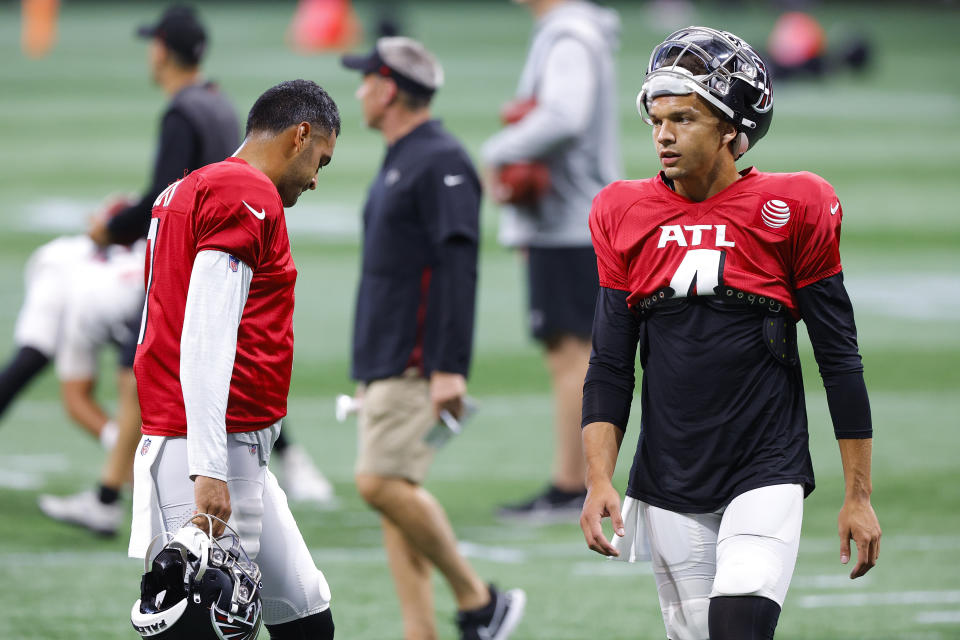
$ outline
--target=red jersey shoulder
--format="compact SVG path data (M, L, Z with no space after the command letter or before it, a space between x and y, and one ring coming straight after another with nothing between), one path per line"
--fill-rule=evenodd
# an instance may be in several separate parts
M809 172L783 173L768 173L758 172L756 188L768 193L774 193L799 202L808 207L816 208L823 205L837 202L837 197L834 189L830 183L819 175Z
M604 187L594 198L594 204L602 204L607 208L632 205L638 200L652 194L655 184L654 178L639 180L621 180L613 182Z
M601 222L605 225L617 226L618 222L628 210L641 200L649 201L657 195L655 178L639 180L620 180L609 184L600 191L594 198L591 216L597 222Z
M203 183L209 195L216 199L224 210L244 216L251 216L258 220L273 220L283 215L283 206L276 188L266 175L238 158L229 158L223 161L209 165L195 172Z
M183 178L167 186L157 197L152 206L153 209L171 209L186 212L193 210L196 201L197 181L197 177L192 173Z
M240 159L230 158L224 161L209 165L195 172L198 192L194 213L194 235L197 250L218 250L234 255L256 271L269 252L269 248L277 230L283 226L283 206L275 185L263 174Z
M752 221L753 226L778 235L788 237L809 226L824 226L828 228L838 228L842 217L839 201L832 186L824 178L809 172L787 173L765 173L757 172L747 190L754 195L755 210Z

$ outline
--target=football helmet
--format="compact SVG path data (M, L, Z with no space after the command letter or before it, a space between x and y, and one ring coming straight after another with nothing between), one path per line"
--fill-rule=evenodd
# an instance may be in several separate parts
M737 159L754 146L767 133L772 120L773 98L771 78L766 65L757 52L747 43L730 32L704 27L691 26L673 33L654 49L651 55L643 85L637 97L637 108L646 123L651 123L648 111L652 99L664 95L685 95L696 93L720 111L738 132L735 147Z
M239 537L225 522L225 535L215 539L193 524L187 524L174 534L164 533L152 540L145 556L145 572L142 577L140 597L131 609L131 623L141 637L153 640L251 640L257 636L262 620L260 570L241 547ZM154 546L162 538L166 543L151 563L150 558ZM199 514L207 519L208 531L214 520L224 522L214 516Z

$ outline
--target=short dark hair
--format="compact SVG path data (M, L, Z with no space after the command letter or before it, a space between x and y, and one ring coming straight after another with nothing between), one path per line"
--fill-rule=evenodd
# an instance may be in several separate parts
M397 95L398 100L408 111L416 111L428 107L431 103L434 94L432 92L428 94L410 92L398 88Z
M283 82L268 89L255 102L248 115L245 135L262 131L277 133L302 122L308 122L319 127L329 133L340 134L341 122L337 105L324 89L312 81L299 79Z
M200 58L191 56L170 47L164 43L171 61L175 66L188 71L197 69L200 65Z

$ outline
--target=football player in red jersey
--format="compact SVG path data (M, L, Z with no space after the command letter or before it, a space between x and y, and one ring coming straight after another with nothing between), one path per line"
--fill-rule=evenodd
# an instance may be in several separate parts
M295 204L303 191L316 188L318 171L330 162L340 129L340 115L331 97L312 81L298 80L278 84L259 97L249 113L244 141L234 156L193 172L161 193L154 205L149 233L145 280L147 293L135 363L144 432L135 462L134 515L129 553L136 558L147 555L149 539L163 531L175 531L199 512L229 520L263 573L264 620L272 638L333 638L329 587L314 563L267 462L285 413L293 356L292 318L296 275L283 210Z
M856 542L857 560L849 577L860 577L877 563L881 530L870 502L872 426L851 304L845 289L838 247L842 210L831 185L811 173L773 174L750 168L738 172L734 162L769 130L774 99L764 63L749 45L728 32L694 26L672 34L653 51L637 107L651 126L662 170L654 179L609 184L594 200L590 223L601 283L593 331L593 352L584 387L583 434L588 492L580 523L590 549L627 561L650 556L669 639L743 640L772 638L796 561L804 498L814 487L796 336L796 322L804 320L822 376L843 465L847 493L838 518L842 564L850 560L850 538ZM643 372L639 442L622 508L611 479L629 415L638 349ZM608 542L600 525L609 516L616 535Z

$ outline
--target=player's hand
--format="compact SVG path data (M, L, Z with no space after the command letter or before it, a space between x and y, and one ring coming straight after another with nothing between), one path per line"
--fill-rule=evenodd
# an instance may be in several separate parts
M590 549L604 556L619 556L619 552L605 537L602 527L602 519L607 517L611 519L615 534L621 537L625 535L621 513L619 494L610 482L594 483L589 487L580 518L580 525L587 544Z
M107 226L107 219L103 216L93 216L90 221L90 227L88 231L89 236L98 247L107 247L110 243L110 235Z
M838 517L838 528L841 541L841 564L847 564L851 557L850 539L855 542L857 553L857 561L850 575L851 580L860 577L867 573L876 563L879 557L880 541L882 533L877 517L868 498L860 499L852 499L848 498L844 502Z
M483 168L482 177L483 183L485 190L491 199L497 204L502 204L506 203L510 196L509 190L505 188L498 178L498 168L488 166Z
M463 400L467 390L465 377L460 374L435 371L430 376L430 395L435 415L439 416L439 412L444 409L448 411L455 417L459 419L463 412Z
M199 475L195 479L194 485L195 489L195 502L198 513L206 513L227 521L231 514L230 498L227 483L221 480ZM208 533L213 537L218 537L223 533L224 527L223 523L213 520L213 531ZM197 517L191 521L200 528L207 532L207 518Z

